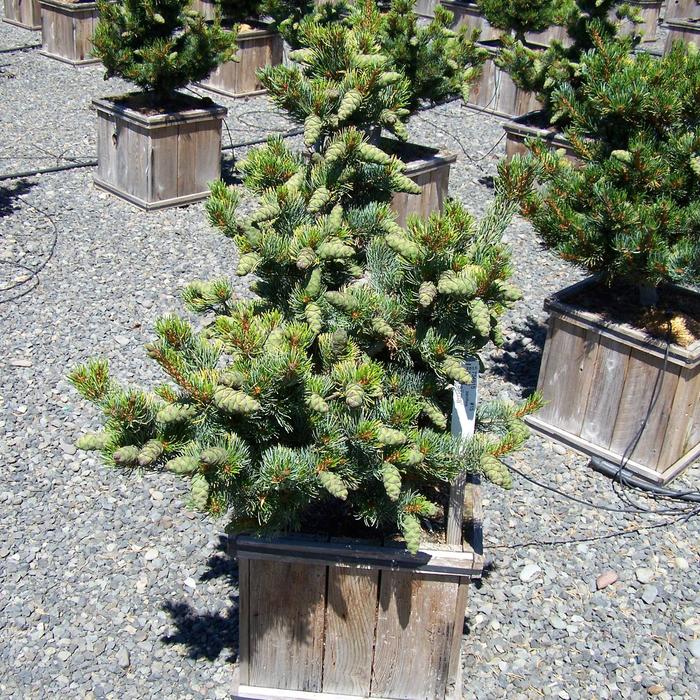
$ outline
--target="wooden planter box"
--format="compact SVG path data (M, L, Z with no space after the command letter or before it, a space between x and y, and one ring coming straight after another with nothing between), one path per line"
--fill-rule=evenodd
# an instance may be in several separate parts
M516 154L525 155L528 151L524 141L530 138L542 138L553 150L564 149L569 160L576 163L578 159L570 142L554 126L544 126L545 120L542 112L533 112L504 123L503 127L506 134L506 160L508 161Z
M414 12L419 16L424 17L430 19L434 18L434 10L436 5L438 4L439 0L416 0L414 8Z
M4 0L4 14L3 21L21 28L32 30L41 30L41 12L39 0Z
M693 18L698 18L700 15L700 5L697 0L667 0L664 12L664 24L671 20Z
M91 56L93 33L99 18L96 2L67 2L63 0L40 0L42 16L42 54L69 64L76 66L98 63L100 60Z
M211 0L191 0L190 5L191 9L203 15L206 20L212 20L215 18L216 8L216 3Z
M441 211L448 195L450 168L457 158L455 154L420 145L400 142L392 139L382 139L381 144L382 149L397 156L406 164L405 175L422 188L421 194L395 193L391 204L392 210L396 213L398 225L404 226L409 215L417 215L426 219L433 211Z
M239 685L234 699L310 698L348 700L363 698L418 700L458 700L462 695L460 652L469 581L480 576L484 564L480 544L480 513L474 527L475 541L458 546L437 545L410 556L406 549L356 541L283 537L262 539L240 535L231 545L239 566Z
M238 48L237 55L240 61L229 61L221 64L204 80L199 84L202 88L233 98L262 94L266 92L259 80L256 73L258 69L268 65L276 65L281 63L283 59L283 40L278 33L266 28L255 27L249 30L239 32L237 40Z
M672 49L673 42L681 40L687 43L691 43L700 46L700 20L685 19L687 20L672 20L667 23L668 29L667 37L664 49L664 53L668 53Z
M483 42L497 40L501 35L501 31L493 27L481 13L477 4L472 2L461 2L458 0L442 0L440 4L454 14L453 28L465 26L471 29L478 29L480 32L479 40Z
M523 90L514 83L509 74L497 66L495 60L500 50L500 43L496 41L479 43L490 52L490 57L486 59L480 78L472 87L468 99L467 106L476 110L511 119L542 108L541 104L534 94Z
M589 456L601 458L617 467L621 464L641 477L658 484L665 484L679 474L700 456L700 340L686 349L672 344L665 358L666 343L629 326L612 322L599 315L570 305L566 300L595 282L589 279L570 287L548 299L544 307L551 313L541 366L538 385L548 403L536 414L525 419L533 428Z
M620 35L625 36L637 32L642 32L642 42L654 42L657 37L657 30L661 9L663 4L663 0L626 0L626 3L630 5L633 9L637 9L643 20L642 24L637 25L627 20L623 21L620 28ZM616 8L613 7L610 12L611 19L614 18Z
M225 108L207 101L195 106L192 99L183 109L166 113L152 114L137 110L122 98L106 98L93 101L98 121L98 163L95 184L147 210L181 205L201 200L209 195L208 183L220 178L222 121L227 112ZM136 93L131 99L139 99Z

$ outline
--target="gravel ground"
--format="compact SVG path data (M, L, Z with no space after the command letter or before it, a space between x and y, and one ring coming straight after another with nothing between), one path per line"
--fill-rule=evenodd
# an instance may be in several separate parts
M201 205L147 214L93 187L90 167L0 184L0 453L5 472L0 489L0 625L0 698L229 698L236 654L236 572L221 550L220 524L185 510L183 483L165 474L130 475L109 470L71 446L78 434L97 421L95 412L78 399L63 377L70 366L92 354L108 356L119 379L143 383L159 379L143 350L155 317L179 307L178 290L194 277L230 275L236 260L235 246L207 226ZM607 479L588 469L584 458L535 435L511 463L523 474L608 510L577 503L516 476L510 494L484 486L487 575L473 590L463 645L466 698L700 698L700 626L698 520L678 521L678 515L617 512L630 507L616 495ZM89 97L124 91L116 80L104 85L99 66L76 70L28 50L0 53L1 126L0 174L94 156L94 118L89 109ZM527 224L516 220L507 233L525 298L509 316L506 347L489 355L484 394L517 397L534 388L543 334L543 298L581 276L537 245ZM459 152L450 192L478 214L488 203L497 162L504 152L499 121L453 103L420 115L411 126L415 139ZM242 140L287 127L262 98L229 102L232 139ZM36 43L38 34L0 24L0 50ZM697 465L674 483L680 488L698 487ZM618 581L596 591L596 577L614 571ZM640 493L631 494L641 508L662 507Z

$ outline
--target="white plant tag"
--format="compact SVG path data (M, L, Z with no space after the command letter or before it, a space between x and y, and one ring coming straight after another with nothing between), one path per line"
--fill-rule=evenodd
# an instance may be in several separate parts
M453 436L468 439L473 436L475 429L476 413L478 393L478 383L479 363L477 357L471 357L462 364L472 377L472 382L467 385L455 382L453 388L453 406L451 424L451 432Z

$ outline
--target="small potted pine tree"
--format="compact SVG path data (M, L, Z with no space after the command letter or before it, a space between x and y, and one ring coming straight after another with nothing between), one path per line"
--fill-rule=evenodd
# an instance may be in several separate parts
M577 88L581 81L578 65L583 56L590 51L598 50L600 46L616 42L629 54L639 41L639 34L621 35L619 22L626 19L631 22L638 17L628 6L618 7L616 0L576 0L575 4L569 6L563 23L569 41L565 44L556 40L545 50L529 47L522 40L507 38L497 60L500 69L508 74L520 94L530 95L536 98L539 108L530 103L530 108L504 124L506 135L506 156L510 159L514 154L527 152L526 143L528 138L541 138L555 148L564 150L571 159L575 159L573 150L561 132L566 125L566 113L552 106L552 96L563 83ZM501 0L483 0L497 4Z
M440 7L436 7L435 18L423 25L413 10L413 0L393 0L387 12L381 12L373 0L364 0L346 18L330 23L315 14L300 22L296 37L300 48L290 54L297 65L272 67L261 71L260 76L272 100L296 121L305 125L305 140L310 147L319 139L352 125L365 133L372 143L395 154L407 164L406 175L416 183L415 191L398 194L393 201L400 223L404 223L411 212L426 216L432 211L441 208L447 197L450 167L457 156L421 145L404 143L409 135L404 122L426 101L439 101L455 95L466 95L479 73L485 53L477 47L473 36L465 30L454 32L448 29L451 15ZM397 138L381 140L382 128ZM367 63L366 54L374 55L371 64Z
M562 85L552 94L552 106L566 113L568 125L565 131L581 163L575 168L540 142L532 142L530 155L502 166L502 172L545 245L595 276L555 295L544 304L550 312L549 327L538 384L549 404L531 422L537 429L595 458L612 470L627 469L652 482L667 483L700 455L700 294L680 285L700 283L700 225L697 212L700 193L700 55L679 45L660 60L643 52L631 57L624 44L612 42L582 56L579 68L583 83Z
M29 30L41 30L41 9L39 4L39 0L4 0L4 14L3 21L18 27Z
M121 4L98 0L100 19L95 31L93 53L106 67L106 77L118 76L139 86L143 91L112 97L92 100L98 118L98 167L94 183L145 209L152 209L185 204L205 198L208 193L208 183L220 176L221 124L227 110L211 101L188 96L178 90L194 80L202 79L220 62L231 59L235 50L234 36L223 32L218 23L207 25L202 16L188 9L186 0L126 0Z
M281 35L276 29L274 19L270 20L266 2L259 0L215 0L215 16L221 15L224 30L235 33L238 48L236 59L220 63L199 85L204 88L226 96L235 98L255 95L263 93L264 89L257 76L257 70L263 67L281 63L283 55L283 43ZM272 10L276 11L279 6L273 5ZM286 10L291 11L291 6L285 5Z
M74 66L89 65L100 61L92 55L92 37L99 17L97 1L93 0L39 0L41 10L42 54Z
M249 154L241 165L247 186L260 200L250 217L239 212L239 191L218 182L206 207L211 221L237 242L241 254L237 274L255 273L257 299L236 300L228 280L192 282L183 295L190 310L215 318L200 331L175 314L159 319L148 353L171 379L153 392L121 387L111 379L105 361L92 360L69 375L79 392L105 412L104 430L80 438L80 447L100 450L109 464L125 469L146 468L173 472L190 480L192 505L214 515L228 515L239 567L240 685L236 697L370 696L438 700L461 695L459 646L469 579L481 574L481 552L463 538L461 485L467 472L481 475L506 488L511 480L501 457L519 447L527 435L521 418L539 405L536 397L519 407L507 402L483 403L474 414L474 434L452 435L449 424L453 396L475 379L465 366L490 339L499 341L498 318L519 296L508 280L511 264L501 236L513 210L501 195L481 223L455 202L426 220L414 217L405 229L397 224L389 206L393 191L411 188L400 161L372 144L364 131L352 126L317 133L303 153L293 152L279 137ZM384 63L384 55L366 46L354 68L366 77Z

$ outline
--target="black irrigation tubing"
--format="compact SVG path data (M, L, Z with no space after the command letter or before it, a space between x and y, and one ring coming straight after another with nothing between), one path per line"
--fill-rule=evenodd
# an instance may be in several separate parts
M42 44L34 44L32 45L28 45L17 47L4 49L0 49L0 54L24 51L43 47Z

